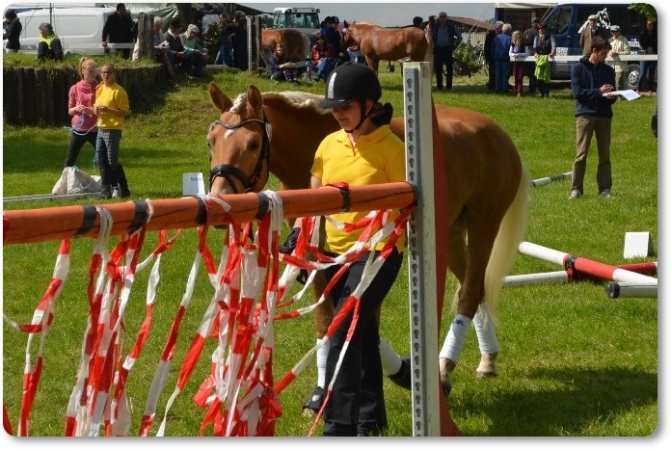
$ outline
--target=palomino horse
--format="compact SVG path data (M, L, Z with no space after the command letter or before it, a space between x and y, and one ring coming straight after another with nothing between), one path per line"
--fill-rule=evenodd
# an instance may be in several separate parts
M269 59L276 47L278 43L283 43L285 50L285 56L290 60L297 58L302 61L308 57L310 48L310 41L308 37L299 31L292 29L262 29L262 33L261 54L264 62L269 68Z
M449 245L447 251L449 268L460 283L460 289L455 297L457 314L484 319L474 321L480 345L481 360L476 372L479 377L496 375L495 361L498 351L493 322L494 307L504 278L510 268L526 229L530 190L530 177L511 139L493 120L472 110L436 105L436 111L445 164L444 171L447 184L447 206L440 212L447 215ZM209 89L211 100L222 114L211 125L206 139L211 152L210 193L221 194L263 190L271 171L287 189L309 188L310 172L315 152L323 137L339 128L329 111L319 110L316 105L323 97L301 92L270 92L262 95L254 85L249 86L247 92L231 100L212 82ZM333 316L332 303L326 301L315 312L315 327L317 338L323 337ZM450 374L456 366L458 357L451 359L441 357L439 362L441 382L446 393L451 389ZM404 140L404 118L394 118L390 124L394 133ZM458 356L463 345L462 339L454 345ZM493 335L494 346L482 336ZM438 309L442 312L443 298L438 298Z
M367 65L373 69L377 75L380 60L394 61L409 57L413 61L430 61L431 48L423 30L415 27L408 27L393 29L387 29L370 23L362 22L348 24L345 20L343 32L343 40L346 48L355 42L366 59Z

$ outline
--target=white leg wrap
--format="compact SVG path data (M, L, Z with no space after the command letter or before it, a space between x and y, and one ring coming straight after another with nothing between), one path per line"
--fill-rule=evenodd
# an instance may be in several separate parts
M453 321L446 337L442 348L439 354L440 358L447 358L456 364L458 362L460 355L471 321L468 317L458 314Z
M326 366L329 349L329 345L325 345L317 350L316 359L318 380L316 385L323 388L325 386ZM319 342L319 340L316 341Z
M473 320L474 328L475 328L481 354L487 354L487 355L499 352L500 348L496 335L494 323L486 306L481 305Z
M384 339L380 338L379 346L382 368L385 373L389 375L393 375L397 374L401 367L401 359L399 355L394 351Z

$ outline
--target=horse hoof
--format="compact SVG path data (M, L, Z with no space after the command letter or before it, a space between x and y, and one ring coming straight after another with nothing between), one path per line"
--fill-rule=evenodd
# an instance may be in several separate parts
M498 355L498 353L491 354L483 354L479 365L476 370L476 377L478 378L497 377L498 373L495 366L495 362Z
M443 390L446 397L449 397L452 387L451 379L450 374L455 369L456 365L455 363L447 358L439 358L439 369L440 379Z
M316 387L313 392L303 405L302 410L302 415L306 417L313 417L317 415L322 406L325 394L324 389L320 387Z
M399 370L396 374L392 375L388 375L388 377L392 382L401 387L408 390L411 390L411 386L412 380L410 362L410 358L406 357L407 358L401 358L401 366Z

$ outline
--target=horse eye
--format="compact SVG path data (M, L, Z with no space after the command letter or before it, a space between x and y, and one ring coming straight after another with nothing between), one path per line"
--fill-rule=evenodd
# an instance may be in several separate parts
M261 145L259 140L258 139L254 139L250 141L248 145L248 150L254 152L258 151L260 149Z

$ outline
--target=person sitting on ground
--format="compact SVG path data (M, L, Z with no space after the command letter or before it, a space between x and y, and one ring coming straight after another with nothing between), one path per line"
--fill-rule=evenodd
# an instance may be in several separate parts
M186 52L183 44L180 38L181 26L180 20L177 17L170 22L168 31L165 32L163 36L164 40L167 44L165 48L169 59L173 66L179 66L185 73L190 74L192 69L192 63Z
M201 76L203 74L209 57L207 48L202 45L197 35L198 35L199 30L196 25L190 24L187 28L183 41L184 49L192 64L192 70L191 75L197 77Z
M163 21L159 16L155 16L153 30L154 34L153 43L154 52L153 59L157 62L162 63L166 69L169 79L174 81L175 77L172 65L168 55L169 44L164 38L162 30Z
M282 44L277 44L275 51L270 58L271 79L277 81L287 81L298 84L297 77L297 70L295 67L294 61L290 61L286 56L285 49Z
M326 80L333 69L333 55L331 46L326 41L325 37L321 32L317 32L315 39L315 43L311 50L311 67L313 71L317 72L317 79Z
M51 24L49 23L41 23L38 29L40 33L37 51L38 59L40 61L44 61L47 59L58 61L63 61L63 53L61 41L55 33Z

